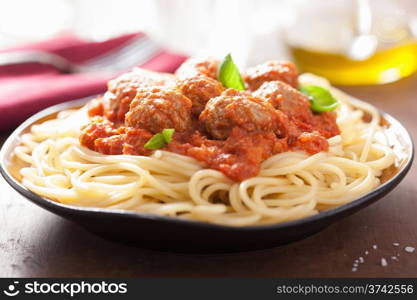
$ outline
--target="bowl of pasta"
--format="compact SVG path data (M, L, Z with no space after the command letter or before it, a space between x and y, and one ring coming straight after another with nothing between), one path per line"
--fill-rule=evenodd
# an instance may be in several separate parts
M13 188L33 203L105 237L144 247L170 250L206 252L215 251L240 251L276 246L304 238L382 198L402 180L411 166L414 152L412 140L406 129L390 115L333 87L323 78L310 74L299 74L291 62L271 61L249 69L242 75L229 55L221 62L211 58L189 59L173 75L135 69L110 81L106 94L51 106L31 117L15 130L2 147L0 157L2 175Z

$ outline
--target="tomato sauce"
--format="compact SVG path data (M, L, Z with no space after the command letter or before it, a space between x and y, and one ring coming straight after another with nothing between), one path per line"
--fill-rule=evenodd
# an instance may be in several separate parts
M192 127L185 132L175 132L171 142L165 147L160 149L183 155L190 156L203 163L206 167L218 170L234 181L241 181L256 176L259 172L261 163L266 159L276 154L292 150L302 150L312 154L328 150L327 140L316 133L302 133L294 144L289 145L287 137L279 138L272 132L249 132L236 126L226 140L218 140L210 139L195 119ZM144 129L137 129L123 126L119 126L103 117L104 112L100 105L100 100L94 100L90 106L89 114L92 118L91 123L84 128L80 137L81 144L97 152L110 155L120 154L139 155L151 155L153 150L145 149L144 145L154 134ZM326 121L315 123L316 130L326 137L336 134L326 129ZM329 115L327 119L334 120Z
M248 70L245 77L247 90L224 89L221 83L216 80L218 61L207 59L202 61L191 59L178 69L175 76L136 69L109 82L107 94L90 102L88 113L91 121L82 131L80 138L81 145L98 152L105 154L151 155L154 150L147 149L143 146L157 133L166 128L175 129L172 139L162 150L193 157L207 168L218 170L234 181L241 181L258 175L262 162L274 155L288 151L304 151L310 154L327 151L329 146L327 139L340 133L337 125L335 112L313 113L308 98L296 89L297 73L295 66L288 62L273 61Z

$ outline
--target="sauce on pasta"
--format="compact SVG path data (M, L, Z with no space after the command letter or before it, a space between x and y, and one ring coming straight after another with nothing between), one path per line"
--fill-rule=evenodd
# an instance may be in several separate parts
M175 132L170 142L162 150L192 157L208 168L218 170L234 181L241 181L258 175L261 163L270 157L283 152L300 150L312 154L328 150L329 145L327 139L340 134L335 112L312 113L307 97L293 87L298 78L295 67L289 62L271 62L248 70L245 79L248 90L240 91L225 88L215 77L218 62L209 60L190 60L178 70L176 76L164 74L159 75L138 70L125 74L109 83L108 91L103 97L96 99L90 104L88 113L92 121L81 131L80 144L100 153L114 155L118 154L141 155L149 156L155 151L144 148L145 143L155 134L166 128L174 128Z

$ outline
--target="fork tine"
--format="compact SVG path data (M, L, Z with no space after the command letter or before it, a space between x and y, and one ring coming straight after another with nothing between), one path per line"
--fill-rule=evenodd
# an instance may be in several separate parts
M117 55L109 57L105 60L97 62L93 65L89 65L84 68L85 71L94 71L101 70L116 71L125 69L130 68L134 66L136 60L136 65L140 63L145 61L160 51L158 47L150 47L146 44L142 44L135 47L129 48L129 51L126 49Z
M147 39L146 37L142 36L141 37L135 38L134 39L129 41L116 49L107 52L97 57L95 57L83 63L83 65L90 65L101 64L105 62L107 60L113 58L111 57L116 57L128 49L142 43L143 41Z
M126 46L114 52L96 59L93 61L88 62L82 66L83 71L93 71L106 69L109 70L122 70L133 66L144 62L162 50L154 43L154 42L147 38L140 38Z
M134 66L147 61L153 56L159 53L159 49L146 47L147 48L141 47L143 48L138 49L132 53L126 53L125 55L119 56L115 61L111 60L102 65L96 65L92 67L89 67L89 71L93 71L97 70L104 71L102 70L112 71L125 70L129 69Z
M150 51L155 51L152 49L158 49L158 47L149 40L145 40L147 41L144 41L140 44L138 44L134 47L129 48L124 51L119 55L118 59L119 60L112 62L117 64L127 58L132 58L137 57Z
M157 45L152 43L148 43L139 49L131 51L120 57L114 64L114 68L121 70L130 68L137 65L145 63L147 61L152 57L156 55L162 51Z

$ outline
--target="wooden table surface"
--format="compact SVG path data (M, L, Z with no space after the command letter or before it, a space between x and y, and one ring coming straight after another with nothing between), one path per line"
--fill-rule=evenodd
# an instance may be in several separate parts
M160 252L131 247L105 240L86 231L78 226L48 212L25 200L0 179L0 276L6 277L75 276L111 276L130 277L187 276L198 277L206 276L313 277L384 277L391 276L396 277L417 276L417 250L412 253L405 252L404 246L417 247L417 172L414 166L403 182L390 194L371 206L331 226L319 233L304 240L287 245L267 250L229 254L177 254ZM371 102L400 120L411 133L417 142L417 74L396 83L382 86L342 88L353 95ZM352 264L360 257L364 257L364 263L359 263L357 272L352 272ZM381 266L381 258L385 258L389 264L385 267ZM2 133L1 140L5 139L9 133ZM391 256L396 256L398 260L392 260ZM401 246L393 246L397 242ZM377 249L373 249L373 245L377 245Z

